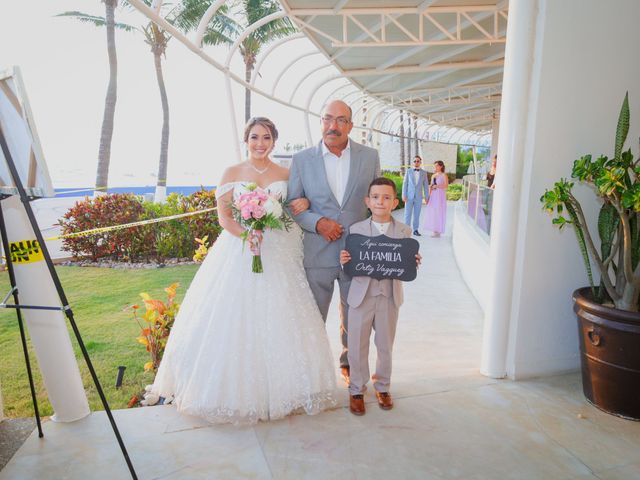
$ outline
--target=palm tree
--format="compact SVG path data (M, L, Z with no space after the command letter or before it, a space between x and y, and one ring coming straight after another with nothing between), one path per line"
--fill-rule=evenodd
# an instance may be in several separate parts
M117 98L117 58L115 40L115 29L117 28L129 31L134 27L124 24L115 22L115 10L117 6L118 0L101 0L105 5L105 17L99 17L76 11L65 12L59 15L75 18L81 22L93 24L97 26L106 26L107 36L107 48L109 63L109 81L107 89L98 156L98 163L96 177L95 194L106 193L107 189L112 137L113 137L115 106Z
M146 26L140 28L145 37L145 41L151 48L154 58L154 64L161 100L163 115L160 156L158 170L157 182L154 200L161 203L166 197L166 185L168 161L169 127L169 107L167 94L163 76L162 63L162 57L166 55L167 44L171 37L153 22L149 22ZM164 19L169 23L185 31L192 29L204 14L210 3L208 0L183 0L168 10L164 15ZM224 15L227 9L224 5L212 19L210 26L216 28L216 34L220 36L226 34L232 26L229 19ZM147 5L151 6L151 0L143 0Z
M106 18L93 16L78 12L67 12L60 15L74 17L81 21L92 23L97 26L107 26L108 33L110 26L123 29L130 32L137 31L141 32L150 48L154 58L154 65L160 96L163 115L157 181L155 196L155 202L162 202L166 197L166 192L170 120L168 97L162 69L162 56L166 57L166 49L171 36L151 21L140 28L121 23L113 24L113 8L110 15L108 8ZM164 17L170 24L174 24L180 28L205 14L207 1L199 0L185 0L164 12ZM100 157L96 190L103 185L106 191L109 157L107 156L106 167L103 166L102 157ZM113 113L115 105L115 73L113 73L113 103L106 102L112 107L110 114L110 135L113 129ZM228 28L215 17L211 25L223 32ZM106 4L112 3L114 8L117 0L103 0ZM151 0L143 0L147 5L151 6ZM115 61L115 44L112 49ZM129 5L125 0L122 5ZM109 134L109 147L111 139ZM226 12L225 8L220 12Z
M248 84L251 80L252 73L259 53L262 47L273 41L293 34L296 30L295 26L291 23L290 18L284 17L268 23L260 27L249 35L241 44L240 51L245 64L245 80ZM277 0L242 0L242 8L247 27L267 16L277 12L282 8ZM251 116L251 90L245 87L245 123Z
M239 10L234 13L233 17L240 17L239 21L229 18L219 10L219 14L212 19L203 38L203 43L207 45L232 45L245 29L263 18L280 10L280 5L277 0L241 0L238 4ZM270 22L260 27L243 40L239 47L245 66L245 82L250 83L253 70L255 66L256 60L261 48L274 40L288 36L297 30L288 18L281 18ZM250 88L245 88L245 122L251 117L251 92ZM190 0L207 6L211 4L212 0ZM189 25L189 29L196 28L197 24Z

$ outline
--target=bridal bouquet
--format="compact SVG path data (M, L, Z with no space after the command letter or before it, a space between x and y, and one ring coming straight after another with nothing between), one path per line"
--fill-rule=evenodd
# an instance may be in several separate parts
M248 241L253 255L252 266L252 273L263 273L261 253L262 232L266 229L288 229L292 221L285 212L283 200L252 183L247 186L249 191L239 196L232 206L232 210L239 224L247 229L240 235L243 241Z

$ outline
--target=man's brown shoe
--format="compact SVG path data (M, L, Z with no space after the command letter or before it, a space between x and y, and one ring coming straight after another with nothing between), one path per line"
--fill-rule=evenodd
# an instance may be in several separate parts
M357 395L350 395L350 409L351 413L358 416L362 416L366 413L365 408L364 397L361 393Z
M349 386L350 382L350 367L348 366L342 366L341 369L341 374L344 381L347 386Z
M391 394L387 392L377 392L376 390L376 395L379 407L384 410L389 410L393 408L393 400Z

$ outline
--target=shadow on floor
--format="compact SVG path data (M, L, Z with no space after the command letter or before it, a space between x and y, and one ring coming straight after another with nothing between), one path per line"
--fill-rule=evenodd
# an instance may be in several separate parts
M16 452L22 445L36 427L35 418L16 418L14 419L6 419L0 422L0 470L2 470Z

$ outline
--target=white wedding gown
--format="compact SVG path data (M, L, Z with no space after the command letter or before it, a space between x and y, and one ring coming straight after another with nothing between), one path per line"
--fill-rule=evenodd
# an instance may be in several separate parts
M152 389L153 393L166 397L175 395L174 403L181 412L202 417L213 423L247 424L281 418L298 409L312 415L335 405L334 392L336 385L332 357L323 321L307 282L302 262L302 241L300 228L295 224L289 232L274 230L264 232L261 255L264 273L251 273L252 255L247 244L243 247L242 240L224 231L213 245L189 287L170 335L167 346ZM247 191L243 181L218 187L218 197L233 189L234 198ZM267 188L286 199L287 181L276 181Z

